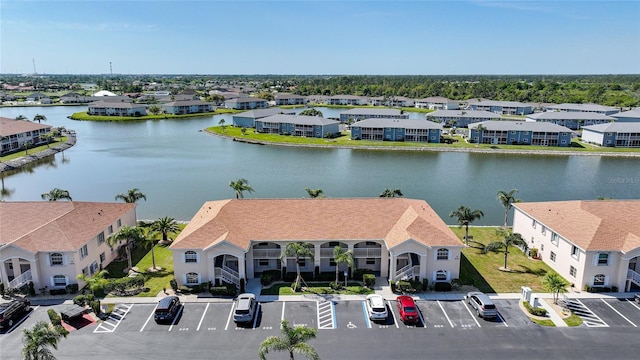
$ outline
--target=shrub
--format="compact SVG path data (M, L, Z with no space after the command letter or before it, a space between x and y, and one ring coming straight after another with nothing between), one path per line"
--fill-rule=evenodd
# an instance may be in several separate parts
M61 317L54 309L50 309L46 311L48 312L47 313L51 322L54 326L60 326L61 324Z
M398 281L396 284L396 289L401 292L406 293L412 293L416 292L416 289L410 281Z
M187 286L186 286L183 285L178 288L177 292L184 294L188 294L192 293L192 288Z
M261 284L264 286L266 286L272 283L272 274L268 273L262 273L260 277Z
M94 300L95 300L95 296L92 294L88 294L84 297L86 298L86 302L88 303Z
M373 270L367 269L356 269L354 270L353 271L353 279L357 281L364 281L364 274L372 274L375 278L375 273Z
M370 287L374 286L375 284L375 276L374 274L370 274L366 273L362 275L362 278L365 286Z
M89 304L92 310L95 314L99 316L101 313L101 309L100 305L101 305L99 300L94 300L89 303Z
M529 252L530 253L530 257L536 259L538 258L538 249L536 248L531 248Z
M85 295L78 295L73 298L73 303L79 306L84 306L87 304L87 300Z
M50 295L62 295L67 294L67 293L66 289L51 289L50 291Z
M69 331L64 328L61 324L54 326L55 330L64 337L66 337L69 333Z
M204 292L208 290L211 286L211 283L209 282L207 283L201 283L199 286L199 290L200 292Z
M447 292L452 291L452 287L451 283L447 282L436 282L434 285L434 290L438 292Z
M30 296L35 296L35 289L34 284L31 280L28 284L28 292Z
M428 282L429 284L428 278L427 280L426 278L422 280L422 291L426 291L428 288Z
M342 287L342 283L333 281L333 282L330 283L330 288L333 290L340 290Z
M0 296L4 296L5 294L5 287L4 283L0 282Z
M174 278L170 280L170 285L174 292L175 292L179 289L178 288L177 282L175 278Z
M70 284L66 286L67 293L74 294L78 292L79 288L78 284Z
M212 295L216 296L224 296L228 295L227 292L227 288L223 286L218 286L216 287L211 287L210 290L209 290Z
M539 316L544 317L546 316L547 310L543 308L537 307L535 308L531 306L529 302L525 301L524 300L523 304L529 313L535 316Z

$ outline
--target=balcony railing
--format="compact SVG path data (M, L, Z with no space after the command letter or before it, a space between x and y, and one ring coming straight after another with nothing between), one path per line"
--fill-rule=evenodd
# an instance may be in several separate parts
M381 248L354 248L354 257L359 258L380 258L382 253Z
M419 265L413 266L410 264L406 266L397 271L396 272L395 279L401 279L406 278L410 279L413 278L415 273L418 272L419 274Z
M276 259L280 258L282 253L280 249L253 249L253 258L256 259Z
M9 282L9 288L18 288L22 286L30 281L32 281L32 277L31 270L29 269L20 275Z
M629 279L633 281L635 283L639 285L640 285L640 273L638 273L630 269L628 269L627 279Z

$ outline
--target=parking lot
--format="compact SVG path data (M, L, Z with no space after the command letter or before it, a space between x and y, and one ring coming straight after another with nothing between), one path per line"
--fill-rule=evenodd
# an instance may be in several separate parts
M585 326L590 327L621 327L636 328L640 327L640 304L630 299L584 299L580 300L588 312L581 316L585 322Z

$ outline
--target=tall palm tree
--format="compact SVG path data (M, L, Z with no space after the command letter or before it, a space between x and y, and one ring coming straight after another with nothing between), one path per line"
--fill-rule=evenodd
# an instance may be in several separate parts
M38 121L38 123L41 123L41 121L46 121L47 119L45 115L37 114L36 114L33 119L34 121Z
M558 298L560 293L566 292L567 282L558 274L554 272L546 274L543 278L543 285L547 290L553 294L554 304L558 304Z
M320 198L324 197L323 194L323 190L321 189L315 189L305 188L305 190L311 198Z
M31 329L24 329L22 338L23 346L22 352L24 360L54 360L56 359L51 350L50 347L57 350L59 341L62 337L66 337L66 334L59 332L54 328L51 328L47 322L43 321L39 321Z
M154 230L161 234L162 234L162 242L168 242L168 233L176 233L181 230L179 226L174 218L165 216L165 217L160 218L152 223L151 226Z
M115 196L115 200L122 200L126 202L127 203L135 203L139 200L142 199L146 201L146 195L141 192L138 188L133 188L128 190L126 194L120 193Z
M25 155L28 155L28 152L29 148L34 144L30 141L27 141L23 143L23 147L25 150Z
M497 197L499 201L505 209L504 222L504 228L508 228L508 214L511 208L513 203L519 202L520 200L515 198L515 194L519 191L517 189L513 189L508 191L501 190L497 192Z
M397 196L399 197L403 197L403 195L400 189L397 189L391 190L387 188L385 188L381 194L380 193L379 197L388 198L393 198Z
M104 286L108 281L105 276L109 274L107 270L102 270L92 276L88 276L83 273L76 276L77 279L86 283L90 290L93 295L95 295L96 291L104 287Z
M61 200L62 199L72 201L69 191L63 189L55 188L46 193L41 194L41 198L44 200L53 201Z
M504 249L504 264L503 268L508 269L507 263L507 259L509 251L509 246L521 246L525 251L528 247L527 243L522 237L519 233L512 233L511 231L499 229L497 234L504 236L504 241L495 241L491 242L485 246L484 252L487 253L495 250Z
M478 220L484 216L483 212L477 209L473 210L465 206L461 205L455 210L450 212L449 217L457 217L458 224L460 227L465 226L465 245L469 246L468 245L469 234L469 224L476 220Z
M151 249L152 261L152 271L157 269L155 261L155 255L154 250L156 242L157 244L159 232L153 227L153 223L149 226L143 227L142 235L144 236L139 240L145 244L145 245L149 245Z
M221 127L223 133L225 132L226 128L225 121L224 119L220 119L220 121L218 123Z
M317 329L308 327L301 325L293 327L289 326L288 321L283 319L281 323L281 331L284 337L271 336L267 337L260 345L258 352L258 359L265 360L270 350L281 351L289 351L289 360L294 360L294 354L300 354L311 360L319 360L320 358L316 350L310 345L305 342L317 337Z
M286 259L288 257L295 257L296 267L296 271L297 275L292 287L296 292L299 287L301 278L300 271L300 258L309 258L313 261L314 257L314 253L312 249L312 244L305 242L291 242L286 245L284 253L282 255L283 259Z
M345 263L348 267L352 267L354 263L353 254L350 250L346 250L338 245L334 247L333 257L336 264L335 268L336 272L336 285L339 281L339 266Z
M248 180L247 180L243 178L239 178L235 180L237 181L230 181L229 186L235 191L236 199L239 199L244 198L244 192L247 191L250 193L254 192L254 189L248 184Z
M112 247L117 245L121 241L125 240L125 249L128 262L128 269L132 269L131 248L131 244L142 240L144 235L142 229L139 227L133 227L125 225L117 232L110 236L107 240L108 244Z

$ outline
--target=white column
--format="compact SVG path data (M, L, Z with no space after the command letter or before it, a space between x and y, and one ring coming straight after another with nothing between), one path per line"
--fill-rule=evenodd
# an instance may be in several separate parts
M380 273L381 277L383 277L389 279L389 273L390 275L389 268L389 252L384 244L383 245L381 249L381 260Z
M627 288L627 277L629 265L629 260L631 259L625 259L621 258L620 263L618 267L618 275L616 281L616 286L618 286L618 291L620 292L624 292L628 291Z
M321 263L321 253L320 244L318 243L313 243L314 249L314 265L319 267L320 269ZM314 272L315 270L315 266L313 270ZM319 270L322 271L322 269Z
M420 280L425 279L427 275L427 269L428 253L424 255L420 255Z
M396 266L396 257L394 253L390 251L390 260L389 273L388 277L390 281L391 281L395 280Z
M245 262L246 274L247 278L254 278L255 276L254 266L253 251L253 247L251 246L248 252L245 253Z
M242 279L246 279L246 265L245 267L246 261L246 255L247 254L243 253L238 255L238 268L239 278Z

